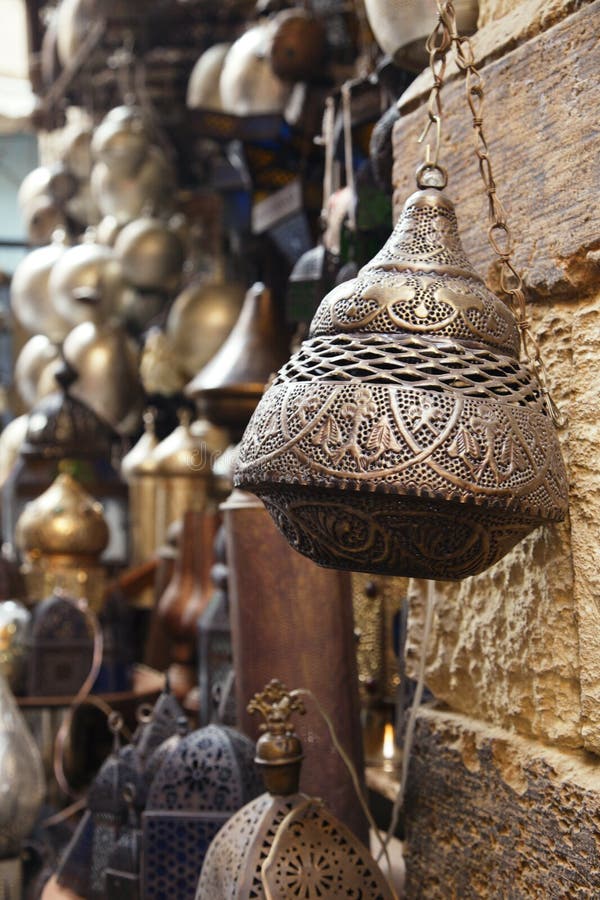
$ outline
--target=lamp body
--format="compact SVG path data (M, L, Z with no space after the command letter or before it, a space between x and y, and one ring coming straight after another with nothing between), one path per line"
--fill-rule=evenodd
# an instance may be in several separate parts
M481 572L502 557L535 526L564 518L567 507L567 479L556 432L533 368L519 360L520 342L516 319L506 304L488 290L462 249L453 203L441 192L431 187L411 195L389 241L357 277L334 288L323 300L313 320L308 339L281 370L261 400L241 442L235 484L258 494L293 547L324 566L382 574L456 580Z

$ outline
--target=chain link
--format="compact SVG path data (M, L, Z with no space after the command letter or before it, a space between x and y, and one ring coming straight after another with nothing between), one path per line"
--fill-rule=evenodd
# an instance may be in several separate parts
M531 321L527 313L526 300L522 278L512 262L513 242L504 207L498 196L488 145L483 129L484 84L476 65L472 44L469 38L458 33L453 0L438 0L438 21L427 41L431 71L434 83L429 96L427 125L419 140L423 141L433 122L439 130L435 159L430 161L429 147L425 163L418 170L417 181L422 180L422 173L434 169L446 173L437 160L442 111L441 92L444 80L448 50L452 47L457 66L464 74L467 102L471 112L475 151L488 202L488 240L500 263L500 283L502 291L509 296L519 329L525 362L531 365L538 379L548 412L557 427L564 427L567 421L556 405L549 392L547 374L538 342L531 329Z

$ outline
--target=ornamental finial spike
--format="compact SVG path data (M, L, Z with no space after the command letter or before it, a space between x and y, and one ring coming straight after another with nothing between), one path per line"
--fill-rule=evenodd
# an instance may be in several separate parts
M292 713L305 714L305 707L297 692L288 690L280 681L272 679L262 692L255 694L247 707L249 713L259 712L265 719L265 723L260 725L260 729L263 733L257 743L255 762L262 769L266 787L271 794L284 796L297 793L299 785L300 769L303 756L301 742L293 730Z

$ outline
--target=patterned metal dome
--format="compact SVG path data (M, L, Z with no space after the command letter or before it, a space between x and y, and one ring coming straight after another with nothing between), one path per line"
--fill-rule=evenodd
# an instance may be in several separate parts
M453 203L438 189L428 188L411 195L389 241L357 277L334 288L322 302L312 322L309 338L279 373L258 406L242 440L235 484L257 493L294 549L325 566L384 574L455 580L480 572L498 560L538 524L563 519L567 508L567 481L557 437L533 368L519 360L520 341L516 319L507 305L489 291L468 260L461 245Z
M233 813L262 790L262 782L254 767L254 743L231 727L210 725L189 734L180 742L174 754L169 755L153 781L148 796L146 810L201 811Z
M182 738L175 749L166 756L149 789L146 808L142 818L143 850L142 894L146 900L158 900L165 897L176 897L180 900L193 900L201 866L210 842L233 813L259 793L262 787L253 762L254 744L236 730L223 726L209 725Z
M221 829L208 850L194 900L281 900L355 897L364 900L391 900L392 894L374 859L352 832L329 812L321 801L297 792L303 750L291 722L291 712L304 713L304 707L297 694L274 679L248 706L248 712L260 711L266 718L266 729L257 743L256 762L263 770L269 791L245 806Z

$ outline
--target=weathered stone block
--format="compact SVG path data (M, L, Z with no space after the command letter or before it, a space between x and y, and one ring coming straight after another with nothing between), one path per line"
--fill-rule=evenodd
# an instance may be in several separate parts
M456 710L548 742L576 748L585 744L590 749L600 749L600 662L596 625L597 605L590 602L588 586L583 585L573 564L572 541L575 534L590 567L600 570L600 543L590 522L600 522L598 491L580 494L580 449L573 437L587 430L590 407L577 401L578 392L590 393L592 384L600 384L600 361L593 368L574 364L574 347L588 343L588 354L600 360L600 303L574 309L569 303L535 307L534 323L551 376L551 386L558 404L569 416L569 426L560 435L570 484L571 515L565 523L536 530L501 561L483 574L459 583L436 583L435 618L427 652L426 683L435 695ZM407 644L407 667L414 677L421 648L425 605L425 587L412 583ZM592 446L588 441L584 453L585 465L600 471L600 442ZM595 308L599 326L592 330L583 309ZM580 670L580 656L586 654L587 671ZM577 331L580 318L585 326L585 339ZM585 735L581 716L586 716Z
M484 123L500 196L505 203L516 246L515 263L524 275L530 296L550 300L587 296L600 288L600 269L596 252L600 246L600 209L595 198L600 180L600 155L597 150L598 93L597 74L600 69L600 47L597 36L600 25L600 0L596 0L482 69L485 91ZM487 206L473 149L471 119L464 95L464 79L454 79L442 92L444 119L441 161L449 169L449 194L455 201L465 247L480 273L494 283L497 269L487 242ZM396 213L415 187L414 172L424 155L417 139L427 118L423 107L400 118L394 129L394 174ZM413 89L413 99L419 97L419 85Z
M490 897L517 900L524 898L578 898L598 898L600 890L600 769L582 752L559 752L452 713L423 709L419 717L406 797L406 900L467 900Z

